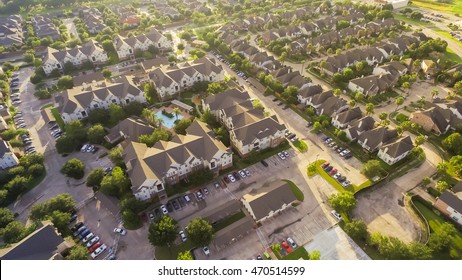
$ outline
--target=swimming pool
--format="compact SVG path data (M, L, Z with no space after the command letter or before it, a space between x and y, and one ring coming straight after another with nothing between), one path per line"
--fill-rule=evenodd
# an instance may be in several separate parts
M156 117L157 117L163 120L163 121L162 125L170 129L171 128L173 128L177 119L176 115L173 116L175 117L170 118L161 113L163 112L161 111L159 111L155 113ZM185 117L181 114L178 115L178 120L180 120L184 118Z

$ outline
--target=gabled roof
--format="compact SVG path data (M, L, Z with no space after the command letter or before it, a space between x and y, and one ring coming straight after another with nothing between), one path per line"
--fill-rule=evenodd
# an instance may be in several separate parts
M51 224L48 224L41 227L32 233L24 239L18 243L12 246L10 250L1 257L0 259L5 260L49 260L54 255L57 250L59 245L65 241L61 236L57 234L55 230Z
M7 153L11 153L10 146L9 148L8 142L5 141L0 139L0 158L4 158L2 157Z
M361 142L367 141L366 145L369 146L371 151L373 151L378 148L381 144L382 145L386 144L398 137L398 134L396 130L391 130L385 127L377 127L377 128L367 131L358 136L358 141Z
M427 116L431 119L441 132L445 132L450 122L450 115L446 114L443 109L437 106L436 106L429 109L421 111L416 112L414 113L419 113L423 114Z
M443 192L443 193L438 199L442 201L449 206L455 210L460 213L462 213L462 200L460 200L457 196L450 192L450 191L447 190Z
M146 179L157 180L162 180L171 168L175 169L186 162L186 160L192 157L210 162L219 152L228 153L229 149L224 146L219 140L215 139L211 130L206 124L195 120L186 130L187 135L176 135L170 142L162 141L157 142L152 148L148 148L145 144L134 142L130 142L125 150L124 159L134 190L137 190Z
M300 89L298 93L298 95L303 97L305 98L313 96L318 94L322 92L323 90L321 86L317 84L315 85L307 86Z
M206 96L205 103L210 105L210 111L225 109L234 105L250 99L249 93L240 91L238 89L232 88L233 89L228 89L220 93L213 95Z
M267 216L272 212L279 210L284 204L288 205L297 200L293 192L290 187L286 182L280 181L275 181L267 185L262 187L257 190L253 190L249 193L243 196L242 199L248 203L257 221Z
M396 158L405 153L412 150L414 146L410 137L411 136L406 136L406 137L398 139L395 141L391 143L381 146L381 150L389 149L385 152L391 157Z
M358 107L356 107L340 113L338 113L336 118L339 123L342 124L347 124L353 121L361 118L363 114L362 113L361 109Z
M276 116L271 116L241 127L234 129L233 132L237 138L241 141L243 145L247 145L252 143L256 140L259 140L275 134L276 132L286 130L285 124L280 124L277 120Z
M139 136L152 134L154 132L155 128L151 126L146 122L138 118L134 117L130 117L125 119L120 122L110 130L106 137L111 141L108 142L113 142L123 136L127 139L134 141L138 140Z

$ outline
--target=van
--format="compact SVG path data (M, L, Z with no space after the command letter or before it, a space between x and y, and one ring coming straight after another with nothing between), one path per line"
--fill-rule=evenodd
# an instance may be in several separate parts
M184 198L188 204L190 201L191 201L188 195L185 195Z

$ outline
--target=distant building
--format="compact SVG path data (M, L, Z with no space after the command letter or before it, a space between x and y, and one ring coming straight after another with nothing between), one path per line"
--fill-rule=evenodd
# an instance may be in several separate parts
M383 2L389 3L387 4L392 4L393 8L393 9L397 9L402 8L408 6L409 2L409 0L386 0Z
M257 223L270 218L288 207L297 200L288 183L281 181L275 181L266 186L264 186L257 190L254 190L243 196L241 200L244 206Z

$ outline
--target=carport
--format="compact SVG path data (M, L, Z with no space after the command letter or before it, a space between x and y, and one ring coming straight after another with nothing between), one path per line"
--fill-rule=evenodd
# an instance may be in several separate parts
M109 197L104 194L100 192L96 192L95 197L96 199L100 201L103 206L113 215L116 216L119 214L120 210L118 206L118 201L117 199L113 197Z
M45 123L50 124L56 123L56 119L55 118L51 112L51 108L45 108L45 109L41 111L41 114L45 122Z
M228 246L249 234L255 224L252 218L245 216L245 217L234 223L218 231L215 236L213 243L218 250L222 249Z
M232 215L240 211L241 205L239 201L234 199L229 201L228 201L218 207L211 210L207 212L203 215L203 218L212 224L227 217Z

